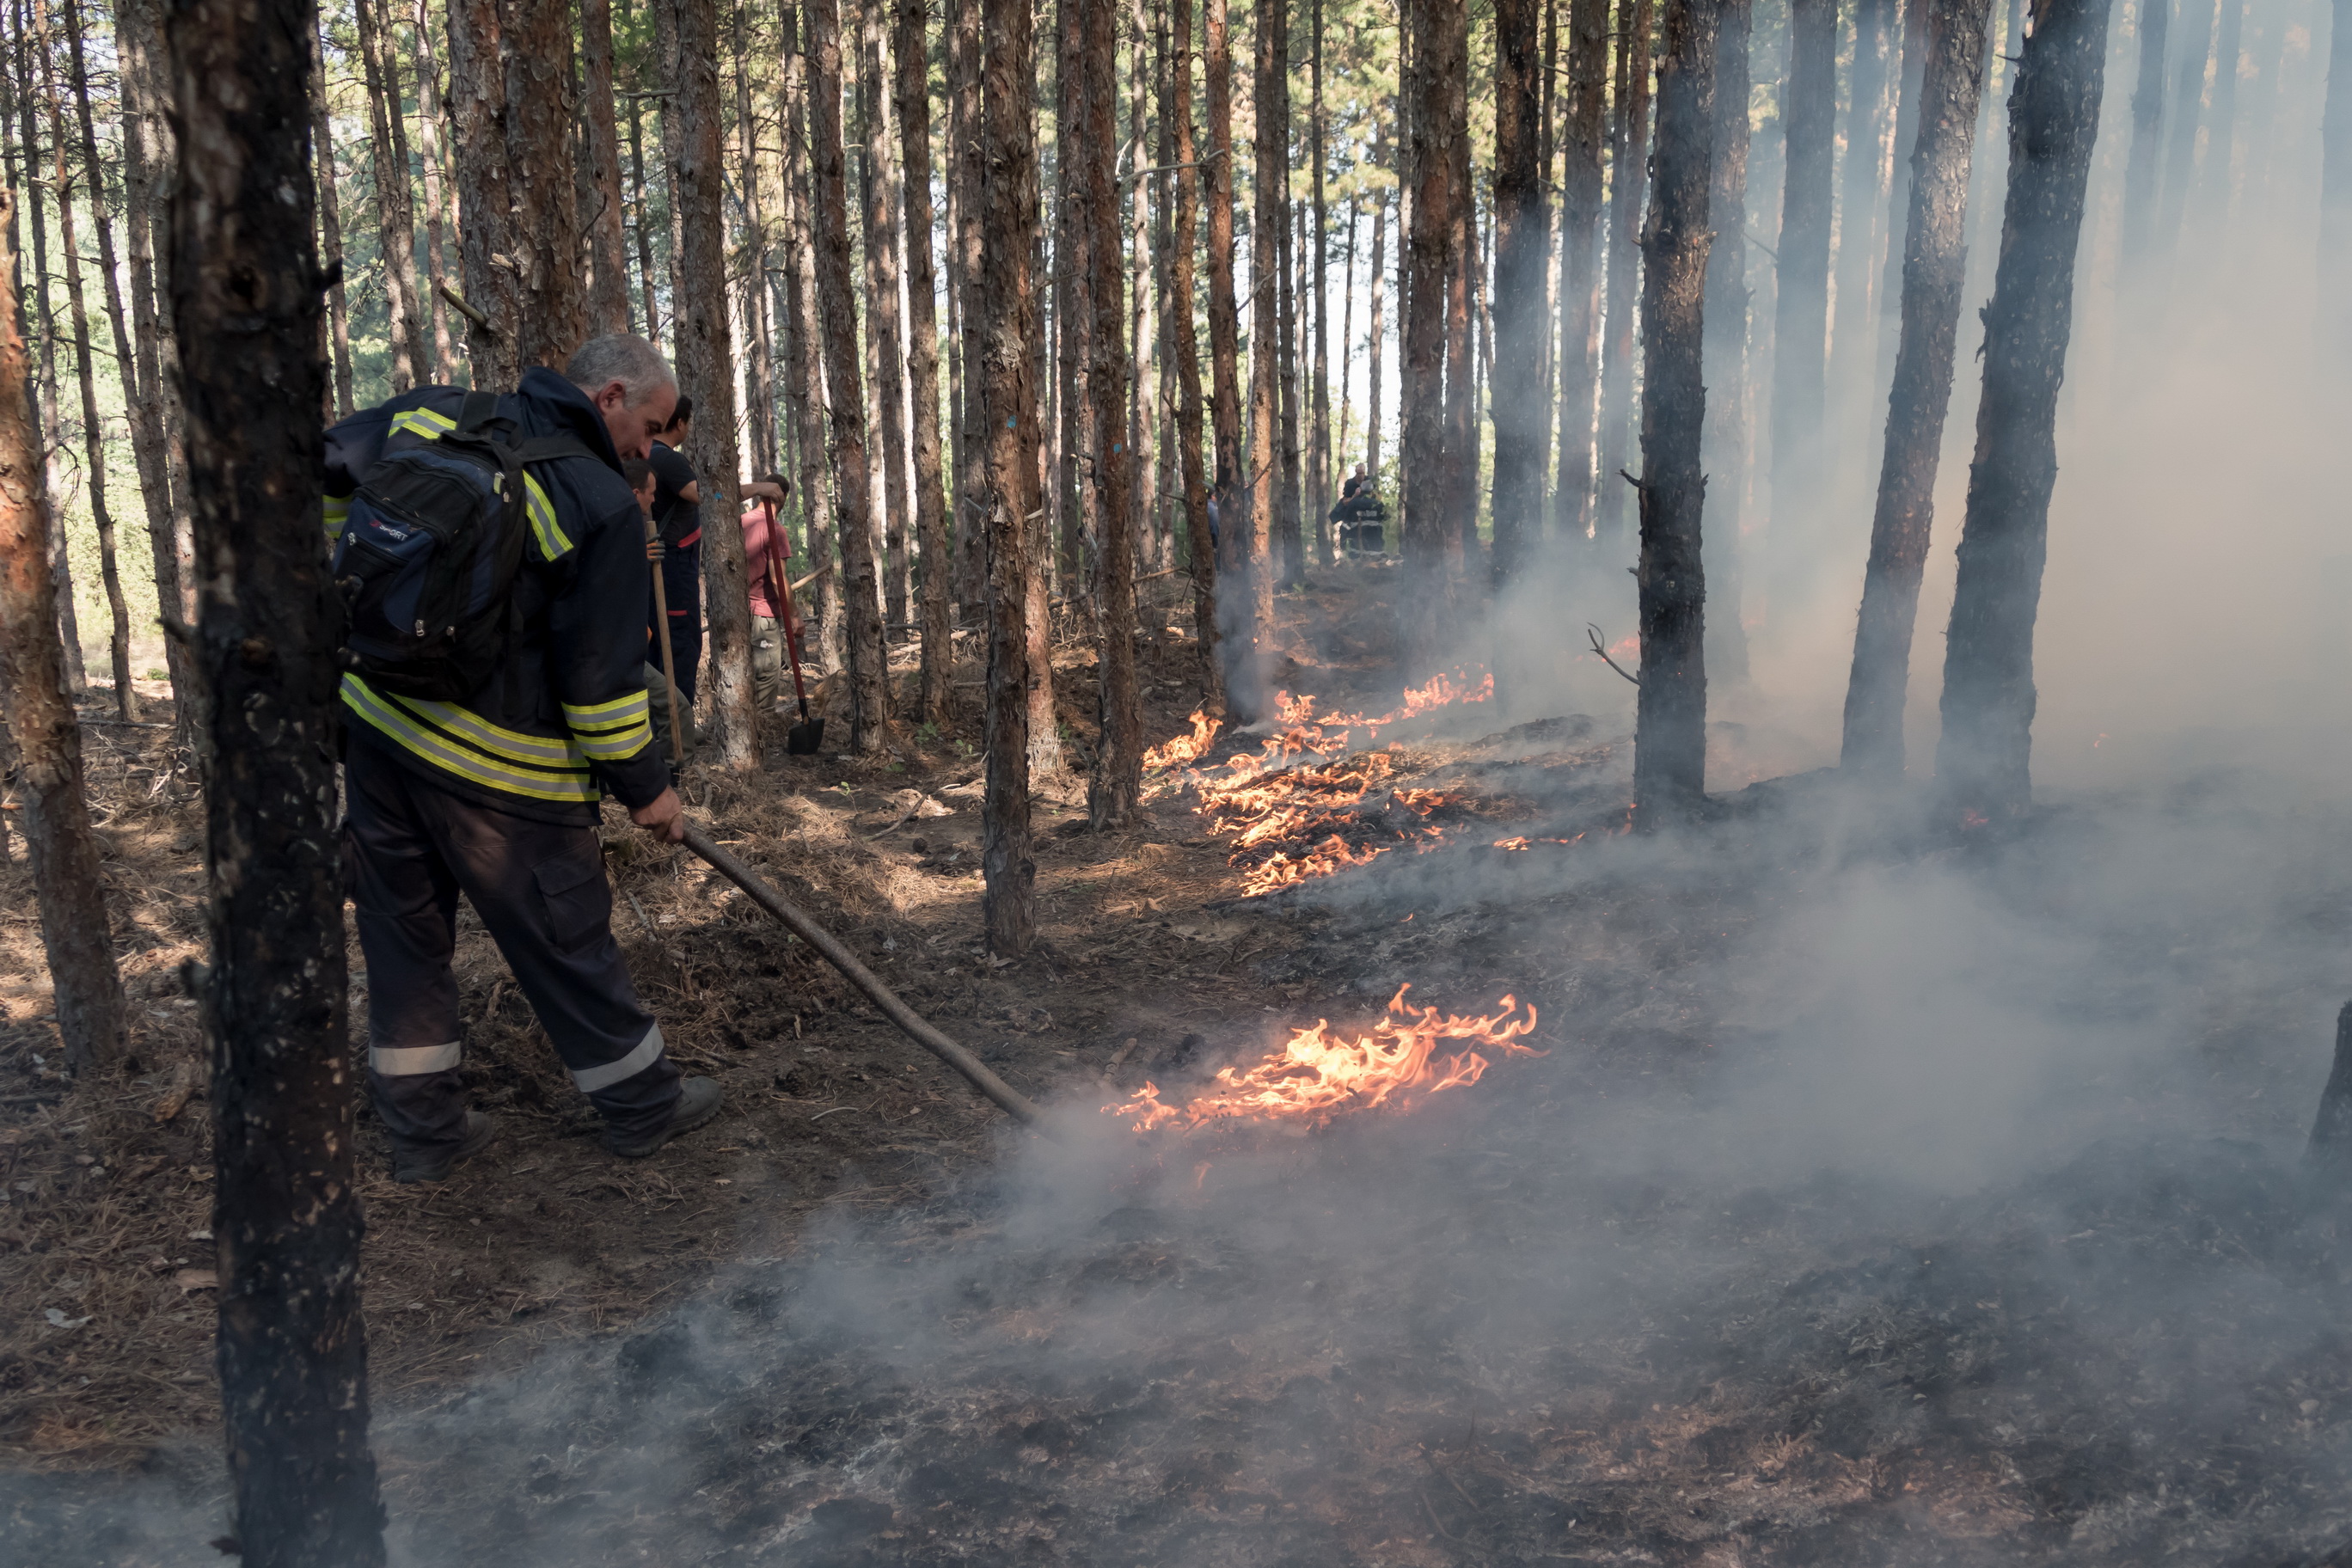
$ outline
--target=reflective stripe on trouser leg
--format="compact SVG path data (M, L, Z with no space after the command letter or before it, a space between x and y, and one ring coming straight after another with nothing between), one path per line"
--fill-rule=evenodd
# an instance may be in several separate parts
M572 1076L576 1085L583 1093L592 1095L623 1082L664 1058L664 1040L656 1024L650 1026L641 1042L626 1056L617 1060L593 1068L573 1068Z
M453 1040L439 1046L400 1047L371 1047L369 1056L370 1072L385 1077L404 1077L455 1070L461 1063L461 1041Z

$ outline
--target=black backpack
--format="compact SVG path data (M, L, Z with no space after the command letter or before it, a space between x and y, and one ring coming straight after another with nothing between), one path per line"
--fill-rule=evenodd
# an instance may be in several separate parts
M438 437L383 455L367 471L354 493L331 567L348 612L341 657L344 666L388 693L455 702L499 668L522 625L514 590L527 540L525 467L558 457L593 455L572 436L518 440L514 420L499 415L496 394L467 393L456 427Z

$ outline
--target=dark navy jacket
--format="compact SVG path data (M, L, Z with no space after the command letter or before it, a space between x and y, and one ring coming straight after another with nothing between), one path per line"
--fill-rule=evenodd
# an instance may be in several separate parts
M588 453L530 464L525 483L529 539L516 590L526 629L499 667L482 670L478 685L460 702L436 702L392 695L347 672L341 689L354 745L364 745L462 797L533 818L569 824L595 821L600 788L632 808L651 803L667 787L667 769L653 743L644 678L646 570L642 514L625 479L602 417L585 395L552 371L534 367L499 403L499 415L516 419L518 438L575 436ZM420 387L339 423L327 433L325 488L328 532L339 534L351 496L382 453L454 430L466 394L455 386Z

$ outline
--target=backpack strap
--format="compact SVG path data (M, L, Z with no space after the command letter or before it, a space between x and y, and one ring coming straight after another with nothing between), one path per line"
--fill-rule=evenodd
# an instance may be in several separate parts
M532 438L517 443L518 460L527 466L569 457L596 458L596 454L574 435L558 435Z
M457 426L458 432L470 435L478 433L499 421L498 407L499 399L497 394L474 389L465 394Z

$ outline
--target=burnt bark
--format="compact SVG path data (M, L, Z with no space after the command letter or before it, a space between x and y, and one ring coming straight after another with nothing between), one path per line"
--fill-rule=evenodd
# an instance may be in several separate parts
M1099 690L1100 737L1089 785L1088 819L1097 832L1127 826L1135 819L1139 798L1142 739L1135 658L1134 542L1130 489L1136 458L1129 440L1118 189L1113 167L1119 149L1115 126L1118 0L1078 0L1081 129L1065 153L1076 156L1079 194L1088 234L1088 297L1093 314L1088 387L1094 427L1099 533L1096 564L1101 637Z
M866 335L877 368L875 383L884 540L883 583L887 622L906 625L908 592L905 353L901 323L897 158L889 138L885 75L883 0L865 0L859 21L860 99L864 106L864 254L868 310Z
M1899 0L1857 0L1853 9L1853 57L1850 74L1843 200L1837 232L1837 302L1832 342L1832 382L1841 405L1838 447L1850 451L1851 432L1869 397L1876 358L1873 338L1878 322L1874 295L1881 281L1886 189L1892 168L1890 155L1894 119L1891 89L1897 84Z
M909 388L912 405L913 514L920 561L921 659L915 719L944 723L953 713L952 669L953 574L942 475L939 347L932 237L931 163L925 6L922 0L895 0L896 90L903 172Z
M320 294L311 225L304 60L315 14L306 0L181 0L171 15L181 142L173 233L173 316L184 350L192 496L202 589L196 652L208 689L205 755L211 960L199 998L213 1065L215 1233L221 1273L217 1352L239 1552L244 1563L278 1568L366 1568L384 1562L382 1508L366 1436L368 1401L358 1264L362 1226L352 1161L355 1097L348 1029L341 864L335 789L338 602L326 569L315 468L322 435L323 370L315 350Z
M983 414L989 602L985 784L983 800L984 923L991 952L1007 959L1026 953L1034 937L1034 877L1029 805L1031 686L1028 612L1031 580L1026 518L1039 501L1034 445L1022 432L1038 417L1034 353L1026 335L1034 330L1033 267L1037 240L1037 153L1028 97L1034 72L1033 9L1027 0L982 0L980 159L986 173L966 188L982 195L982 265L971 302Z
M1621 546L1630 489L1622 482L1633 426L1633 365L1638 348L1637 296L1641 288L1641 232L1647 196L1654 0L1632 0L1618 48L1618 99L1613 121L1607 266L1607 311L1601 357L1599 487L1593 541L1611 565L1622 558L1611 553Z
M1227 709L1218 605L1218 563L1208 523L1209 480L1203 455L1203 401L1194 305L1200 182L1192 111L1192 34L1191 0L1170 0L1171 40L1168 96L1162 115L1160 163L1174 168L1174 206L1169 265L1169 302L1165 315L1177 379L1176 428L1189 570L1201 666L1202 707L1221 716Z
M611 28L611 0L578 0L583 135L580 151L596 202L583 236L588 276L585 316L589 335L625 333L631 330L627 279L626 245L620 180L618 132L614 109L614 47Z
M1966 274L1967 199L1983 81L1991 0L1930 0L1917 142L1910 154L1912 179L1905 251L1902 331L1889 400L1884 455L1844 717L1842 767L1874 781L1900 779L1905 765L1904 719L1911 647L1933 516L1933 494L1954 374L1957 332Z
M1055 9L1056 64L1056 123L1062 130L1055 161L1055 232L1053 237L1053 321L1055 378L1054 437L1056 450L1052 467L1058 532L1057 570L1066 597L1080 600L1085 540L1094 533L1091 426L1087 384L1092 314L1087 300L1090 230L1073 188L1077 159L1069 140L1079 120L1079 0L1059 0Z
M1405 680L1414 684L1432 673L1452 619L1460 541L1454 518L1461 498L1449 493L1444 358L1452 323L1447 285L1460 263L1454 249L1459 237L1452 152L1453 97L1463 88L1459 79L1439 68L1460 0L1431 0L1412 7L1407 155L1410 173L1409 279L1404 300L1402 437L1404 583L1402 597Z
M1910 205L1911 152L1916 145L1921 105L1923 67L1927 49L1927 0L1901 0L1901 26L1896 57L1894 137L1888 197L1884 206L1886 237L1876 290L1878 305L1875 385L1887 383L1898 342L1904 243Z
M1386 219L1389 200L1385 190L1374 190L1370 267L1368 281L1368 388L1366 447L1367 473L1376 487L1381 478L1381 447L1382 429L1383 309L1386 276Z
M1643 243L1643 377L1638 583L1641 647L1634 775L1634 824L1643 832L1693 816L1704 802L1706 692L1703 511L1707 486L1701 459L1706 396L1703 377L1704 306L1711 237L1709 209L1715 110L1716 0L1665 0L1657 82L1655 182Z
M397 393L431 379L431 363L415 266L415 226L404 117L402 111L402 78L385 0L353 0L353 12L371 117L376 211L387 300L393 390Z
M580 276L581 244L570 110L566 103L572 49L569 6L542 0L500 0L508 72L507 175L515 217L509 237L517 248L509 252L520 269L516 314L511 319L519 370L539 364L560 368L590 335L585 297ZM711 54L688 60L682 39L678 104L689 97L688 76L709 68L714 82L709 111L712 136L717 133L714 19L709 26ZM717 207L718 149L709 150L713 215ZM713 302L724 328L723 261ZM681 27L697 0L655 0L677 4ZM709 437L714 422L697 420L698 437ZM706 546L702 556L708 567L715 552ZM731 433L731 376L727 408ZM719 647L714 618L714 658ZM678 201L682 216L690 204Z
M1708 389L1706 458L1710 478L1706 534L1706 566L1716 613L1708 618L1706 657L1711 676L1736 687L1749 679L1748 648L1741 615L1739 528L1748 462L1749 433L1747 419L1747 348L1750 300L1746 279L1747 185L1749 136L1751 0L1717 0L1710 220L1717 240L1709 250L1705 311L1706 384Z
M1312 409L1307 464L1312 479L1305 501L1313 513L1317 560L1327 567L1333 563L1333 545L1328 515L1334 500L1333 451L1328 333L1328 268L1329 258L1328 213L1326 189L1328 124L1324 95L1324 0L1311 0L1309 144L1313 223L1310 280L1312 294ZM1347 348L1343 325L1341 378L1345 384Z
M1237 560L1243 577L1237 621L1228 648L1228 698L1244 722L1265 712L1265 665L1273 651L1274 600L1278 567L1276 552L1279 474L1278 441L1279 264L1277 237L1287 219L1285 91L1276 39L1287 18L1284 0L1256 0L1253 104L1255 121L1251 265L1249 435L1245 463L1246 509L1225 512L1223 526L1239 530Z
M84 1075L120 1059L125 1049L125 1003L112 950L102 877L87 804L77 721L66 683L49 559L52 521L37 424L28 398L28 360L15 289L22 269L15 251L15 193L0 191L0 703L13 750L20 827L27 844L58 1032L70 1067Z
M2332 1068L2320 1098L2319 1107L2307 1144L2307 1159L2311 1163L2339 1178L2352 1169L2352 1002L2347 1002L2338 1012Z
M813 122L812 235L831 417L832 452L837 485L835 513L845 610L845 645L852 716L851 751L860 753L878 752L887 742L888 686L878 581L870 525L872 509L865 419L866 399L858 352L856 289L852 273L841 106L843 65L838 0L809 0L809 97Z
M447 279L446 238L450 212L444 150L448 141L443 122L442 91L433 42L432 18L426 0L416 0L414 15L418 112L419 163L425 199L425 224L428 273L423 290L430 317L436 380L453 384L459 380L459 371L449 331L447 302L437 286Z
M336 163L325 85L323 33L313 30L310 58L311 143L321 238L321 266L331 282L327 291L329 312L328 342L333 374L334 409L338 417L349 416L355 410L350 341L340 197L337 186ZM133 211L143 211L148 204L142 199L128 204ZM133 266L139 265L138 247L134 240ZM131 78L126 68L126 94ZM135 229L141 219L131 218Z
M1444 83L1445 121L1437 143L1449 164L1446 186L1452 226L1451 255L1445 279L1445 351L1444 436L1441 452L1446 538L1447 604L1453 607L1468 581L1467 564L1479 552L1477 486L1480 433L1475 410L1477 392L1471 284L1481 265L1467 116L1468 6L1443 5L1434 17L1428 69Z
M985 350L982 307L978 299L984 269L984 215L987 198L982 99L984 47L980 0L954 0L948 49L950 125L950 173L954 191L950 251L962 384L959 432L961 453L955 492L960 600L987 611L990 492L987 468L990 434L982 386L982 357Z
M1799 566L1795 558L1814 538L1824 415L1832 209L1832 167L1835 101L1836 0L1791 0L1791 59L1782 103L1787 160L1776 280L1771 415L1773 519L1776 549L1785 572Z
M1984 379L1948 641L1937 773L1943 806L1954 823L2011 821L2031 809L2031 727L2033 715L2032 637L2046 547L2049 500L2058 474L2053 426L2070 335L2075 261L2101 101L2109 0L2037 0L2010 100L2010 177L1994 294L1985 311Z
M1243 480L1238 308L1234 279L1234 176L1231 55L1227 0L1204 0L1203 26L1204 111L1207 146L1201 155L1206 206L1206 244L1212 372L1211 415L1214 451L1212 492L1219 500L1223 531L1238 527L1236 495Z
M1539 0L1497 0L1495 25L1496 39L1494 325L1496 341L1494 381L1493 581L1500 588L1517 570L1524 541L1539 531L1550 420L1543 389L1550 221L1542 157L1543 79Z
M514 261L513 211L508 171L508 97L499 0L448 0L450 130L460 215L459 247L463 295L471 308L467 336L474 386L498 390L512 386L521 374L515 323L520 308L520 279Z

